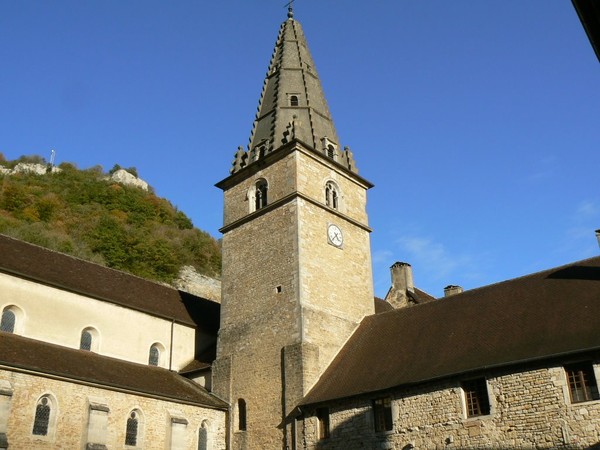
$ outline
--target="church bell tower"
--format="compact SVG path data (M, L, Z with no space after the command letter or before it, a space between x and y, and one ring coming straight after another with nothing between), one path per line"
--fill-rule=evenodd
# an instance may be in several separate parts
M374 304L368 219L366 212L366 192L373 185L359 175L351 151L341 146L300 23L294 19L290 8L287 20L281 25L262 91L248 147L238 149L228 176L216 185L224 191L224 219L222 245L223 264L221 320L216 359L213 369L213 390L231 404L229 439L231 449L292 449L296 447L293 411L364 317L374 313Z

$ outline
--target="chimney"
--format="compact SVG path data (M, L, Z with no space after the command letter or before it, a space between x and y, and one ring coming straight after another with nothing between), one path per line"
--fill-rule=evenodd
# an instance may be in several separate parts
M598 230L595 230L596 237L598 241L598 245L600 246L600 229L596 229Z
M393 289L401 291L407 291L414 292L414 285L412 272L412 268L410 264L403 262L396 262L390 267L391 273L392 285Z
M444 297L450 297L450 296L462 293L464 291L462 287L461 286L453 285L449 285L444 288Z

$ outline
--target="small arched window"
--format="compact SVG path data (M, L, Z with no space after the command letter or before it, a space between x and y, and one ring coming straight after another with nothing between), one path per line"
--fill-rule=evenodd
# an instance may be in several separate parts
M244 399L238 399L238 430L241 431L246 431L247 427L247 412L246 403Z
M14 333L15 329L16 319L16 315L14 311L8 307L2 311L2 315L0 323L0 331L10 333Z
M330 207L334 209L338 209L339 205L339 195L337 186L332 181L326 183L325 192L325 200L326 206Z
M136 446L138 441L139 423L139 415L137 410L131 411L127 420L126 427L125 441L125 445L132 446Z
M198 436L198 450L209 450L209 425L206 420L204 421L203 421L200 428L199 427Z
M34 435L43 436L47 436L49 432L51 416L52 414L52 403L49 396L45 395L40 398L37 403L32 433Z
M149 357L148 364L152 366L158 366L160 361L161 351L161 350L158 344L153 344L150 348L149 353Z
M97 352L99 348L99 333L95 328L91 327L87 327L82 330L80 337L80 341L79 348L82 350Z
M82 331L80 339L80 349L82 350L91 351L93 337L90 331L86 329Z
M255 210L263 209L268 203L268 185L265 179L261 179L256 182L255 191Z
M299 106L299 99L297 95L291 95L290 98L290 106L295 107Z

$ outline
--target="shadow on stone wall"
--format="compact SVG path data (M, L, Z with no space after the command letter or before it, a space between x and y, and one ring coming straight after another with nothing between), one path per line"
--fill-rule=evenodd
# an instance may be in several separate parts
M353 416L345 421L330 429L330 438L319 440L315 446L308 446L306 450L352 450L357 449L422 450L434 449L439 450L547 450L560 448L566 450L600 450L600 442L587 446L572 444L541 443L528 446L507 446L490 445L472 446L459 442L458 429L450 430L441 438L433 438L423 431L419 435L419 439L407 434L391 432L376 433L373 429L372 418L370 410L362 414ZM430 441L425 444L421 443L423 439Z

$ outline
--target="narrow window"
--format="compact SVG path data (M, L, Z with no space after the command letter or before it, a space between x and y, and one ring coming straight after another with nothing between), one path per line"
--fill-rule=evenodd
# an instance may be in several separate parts
M241 431L246 431L247 427L247 418L246 403L244 399L238 399L238 430Z
M83 330L81 334L80 341L80 349L82 350L91 351L92 345L92 335L90 331L88 330Z
M329 411L329 407L317 408L318 429L318 433L319 439L328 439L330 436L330 428Z
M0 324L0 331L10 333L14 333L15 326L16 320L16 316L14 312L9 308L5 308L2 313Z
M138 430L139 420L136 411L132 411L128 419L127 418L125 441L125 445L133 446L137 446Z
M199 427L198 436L198 450L207 450L209 449L208 438L209 440L208 433L208 426L206 421L203 421L200 428Z
M299 106L299 100L297 95L293 95L291 96L290 97L290 106L295 107Z
M378 432L391 431L393 427L392 422L391 399L388 397L373 400L373 407L374 423L375 431Z
M572 403L576 403L600 399L597 383L594 373L592 364L587 362L565 366L565 369L568 380L571 399Z
M335 150L334 146L330 144L330 145L327 146L327 156L332 159L334 159L335 154Z
M48 435L48 431L49 427L51 410L51 403L46 395L38 400L36 407L36 411L34 421L32 433L34 435L44 436Z
M490 414L490 406L487 385L485 378L476 379L465 381L461 383L465 397L465 401L467 417L475 417Z
M266 180L260 180L256 182L255 199L255 210L261 209L267 206L268 198L268 186Z
M339 199L338 190L335 184L331 181L326 183L325 194L325 200L326 206L330 207L334 209L338 209L339 203Z
M159 364L160 354L160 350L157 344L153 344L150 349L149 352L149 365L156 366L160 365Z

